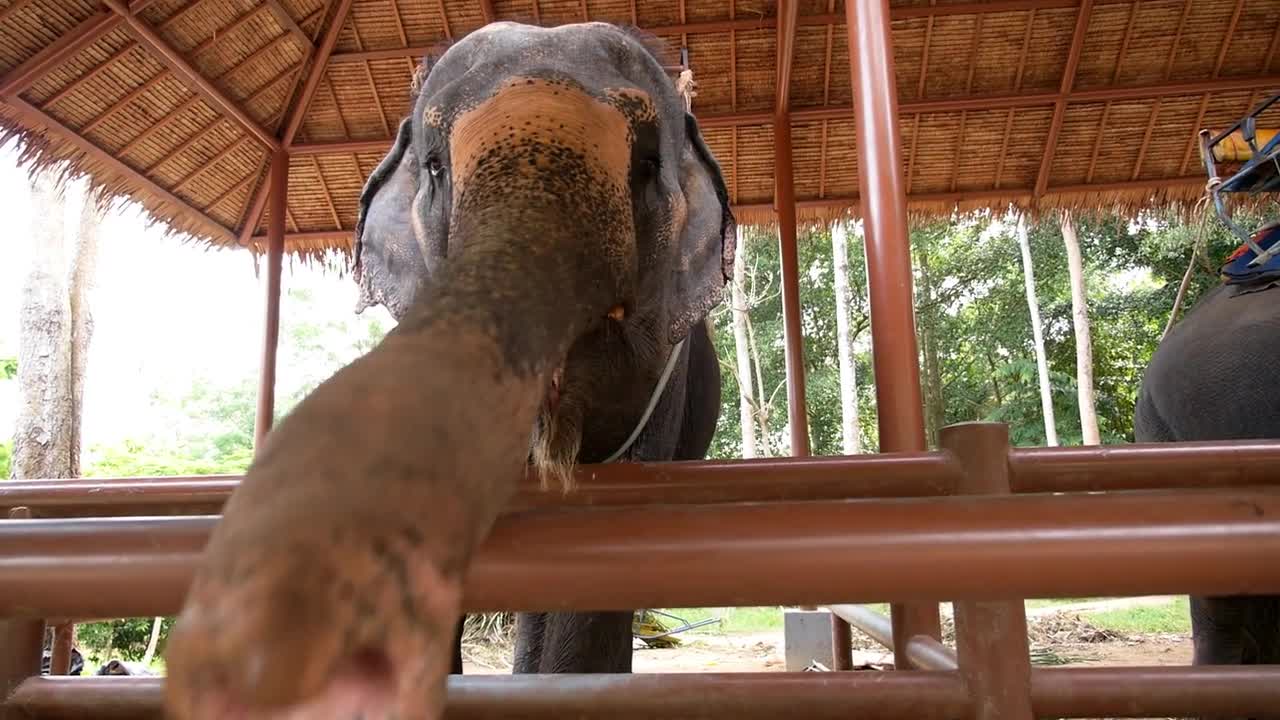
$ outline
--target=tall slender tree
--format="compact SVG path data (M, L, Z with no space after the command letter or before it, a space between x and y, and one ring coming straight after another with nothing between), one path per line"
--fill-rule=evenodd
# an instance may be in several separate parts
M1025 215L1018 212L1015 231L1021 252L1025 290L1030 317L1038 372L1040 393L1046 440L1046 445L1055 447L1058 443L1055 416L1038 300L1036 290L1028 230Z
M737 242L733 270L733 281L731 290L732 318L736 365L736 375L739 391L738 401L742 441L741 448L742 458L755 458L757 453L753 400L753 380L748 326L750 309L746 284L746 256L748 251L744 229L739 225L737 232Z
M1061 230L1067 254L1071 293L1072 314L1075 337L1078 399L1083 445L1100 445L1100 434L1095 403L1092 344L1086 285L1084 275L1082 254L1074 220L1069 211L1063 211L1059 216Z
M842 427L842 447L844 455L852 455L860 452L860 443L856 370L853 354L849 306L850 302L850 286L848 274L847 224L843 219L831 223L830 231L833 257L835 302L837 326L837 339Z

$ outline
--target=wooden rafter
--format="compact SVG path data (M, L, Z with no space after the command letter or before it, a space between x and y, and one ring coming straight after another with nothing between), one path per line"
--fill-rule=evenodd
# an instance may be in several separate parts
M189 134L187 138L168 152L151 164L143 168L142 172L149 175L155 170L169 162L179 157L191 147L207 137L218 125L226 122L226 118L218 116L194 133Z
M791 77L795 52L796 22L798 7L796 0L782 0L779 4L780 17L778 18L776 47L777 51L776 66L774 113L777 118L782 119L788 115L790 108Z
M129 41L100 64L70 82L60 90L43 102L43 106L47 109L56 105L89 82L93 81L107 70L116 62L135 50L139 47L136 41Z
M326 78L324 84L330 100L334 107L339 123L342 127L345 135L349 136L350 132L345 118L344 111L340 103L331 81Z
M52 43L10 71L0 82L0 97L6 97L20 93L53 69L119 26L124 21L109 10L104 10L87 17ZM155 0L137 0L129 7L136 13Z
M398 0L388 0L391 10L391 14L393 19L402 45L408 45L408 38L401 15Z
M972 1L932 6L918 6L896 7L891 10L891 17L895 20L962 15L993 14L1042 9L1061 9L1078 7L1080 0L970 0ZM739 31L777 30L777 17L752 15L722 20L684 22L662 26L646 26L644 30L655 35L680 35L715 34ZM420 57L431 50L432 46L423 45L408 47L335 53L331 62L351 62L366 59L385 59L405 57ZM797 27L836 25L842 25L846 22L843 12L797 16ZM537 0L533 0L534 23L542 23ZM453 41L451 35L446 38Z
M1029 11L1023 37L1022 45L1015 77L1013 91L1021 92L1024 84L1025 68L1036 19L1037 11L1033 9ZM1016 109L1011 107L1007 110L1005 126L1002 137L1001 148L998 154L997 166L993 185L997 189L1001 188L1009 140L1013 127Z
M492 0L480 0L480 7L484 23L488 24L496 21L497 15Z
M1136 182L1122 181L1093 184L1078 184L1050 187L1046 195L1050 196L1133 191L1138 190L1173 190L1201 187L1205 180L1198 175ZM1024 187L1013 189L997 190L993 189L915 193L907 195L908 203L956 203L1011 199L1029 201L1034 194L1034 188ZM797 210L858 209L860 199L858 195L796 200ZM287 237L289 241L314 243L345 242L350 241L350 231L302 231ZM735 212L772 212L772 203L739 203L735 201L731 204ZM265 242L265 235L255 235L250 239L255 243Z
M258 5L233 20L230 24L214 33L188 51L187 56L193 59L215 46L229 35L237 31L267 9L267 5Z
M1130 4L1125 29L1113 70L1111 81L1113 85L1117 83L1124 65L1124 59L1128 51L1137 17L1138 2ZM1095 133L1095 138L1086 175L1086 181L1091 182L1093 178L1113 103L1113 101L1107 101L1104 105L1099 124Z
M202 174L215 167L223 160L241 147L247 138L242 137L228 145L207 160L198 164L194 169L176 183L172 188L172 192L177 193Z
M442 27L445 37L448 42L453 42L454 37L451 28L446 8L443 0L436 0L436 5L441 21Z
M281 138L282 145L292 151L292 143L303 121L323 77L333 51L352 7L353 0L337 0L332 18L322 38L310 54L311 68L307 75L295 104L288 112ZM257 173L259 183L256 190L252 192L238 238L240 244L245 245L255 231L266 205L269 186L261 181L265 167L260 167Z
M137 41L158 55L160 60L216 108L235 119L243 128L269 149L279 148L279 142L253 120L234 102L199 73L190 63L171 47L152 29L119 0L101 0L110 10L122 18Z
M823 99L823 105L828 105L830 101L830 94L835 24L827 25L824 52ZM819 197L825 197L826 190L829 122L823 119L821 128L819 183ZM828 13L835 13L835 0L828 0L827 7Z
M925 96L925 91L930 51L935 19L933 15L927 16L925 36L923 44L915 98L919 99ZM921 118L917 112L912 119L912 141L907 160L908 164L904 176L904 187L906 192L910 194L914 173L914 168L917 156L917 150ZM936 0L930 0L931 7L936 5Z
M265 4L282 28L294 36L305 50L310 50L313 45L310 37L295 19L290 15L288 11L279 0L265 0Z
M1071 93L1093 7L1093 0L1081 0L1071 44L1060 85L1059 98L1055 103L1054 111L1044 150L1044 155L1037 178L1034 197L1038 198L1044 195L1048 187L1058 140L1062 125L1068 100Z
M1222 37L1220 46L1211 77L1215 79L1219 77L1231 44L1232 38L1240 18L1243 7L1243 0L1237 0L1227 31ZM1197 146L1196 134L1201 128L1214 87L1218 83L1214 83L1207 88L1201 99L1192 135L1186 146L1179 173L1185 174L1193 152Z
M91 134L104 123L108 121L117 113L164 81L170 78L170 74L163 70L156 75L150 78L124 95L102 111L94 118L81 128L80 132L86 135Z
M321 190L335 227L339 230L343 230L343 226L335 206L326 181L318 161L315 156L311 156L309 160L318 180Z
M6 100L9 105L33 124L43 127L111 171L139 185L150 194L185 210L199 218L228 239L234 238L234 233L209 216L114 157L113 155L23 100L17 97Z
M1278 50L1280 52L1280 21L1278 21L1270 44L1267 52L1262 70L1264 72L1270 72L1272 66L1275 62Z
M1223 91L1250 90L1261 88L1280 87L1280 74L1257 77L1230 78L1212 81L1171 82L1073 91L1069 96L1063 96L1050 92L1015 93L952 98L902 101L898 106L902 115L997 110L1051 106L1064 97L1070 103L1149 99L1165 95L1188 95L1204 92L1210 88ZM385 150L391 137L298 144L291 146L291 153L298 154L361 151L368 152ZM768 125L774 120L773 111L755 111L730 113L709 113L698 116L698 122L704 129ZM823 120L847 120L852 107L848 104L835 106L797 108L790 111L793 122L819 122Z
M971 44L968 73L965 94L971 94L976 72L978 53L980 47L984 16L979 14L976 18ZM963 154L965 133L967 128L968 110L961 111L960 126L954 153L950 188L953 192L958 184L960 161Z
M1163 77L1167 82L1172 76L1173 70L1181 40L1192 5L1192 0L1185 0L1172 43L1166 59ZM1155 125L1164 101L1163 97L1157 99L1155 105L1149 115L1148 122L1144 132L1142 145L1131 173L1131 179L1136 180L1141 174L1142 166L1148 151L1150 140L1154 132Z

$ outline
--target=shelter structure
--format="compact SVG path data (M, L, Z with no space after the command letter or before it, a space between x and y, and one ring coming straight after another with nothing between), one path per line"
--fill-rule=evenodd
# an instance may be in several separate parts
M691 68L698 85L692 108L723 168L740 222L777 222L782 247L792 448L808 455L796 251L797 225L848 214L865 220L882 456L691 465L661 476L642 466L593 468L596 486L554 501L530 489L519 502L596 505L677 502L699 506L679 527L644 506L608 515L588 506L574 522L615 538L637 525L721 550L716 563L738 562L740 581L708 581L684 542L614 542L619 556L558 558L554 522L533 519L520 525L542 554L500 561L538 575L537 582L478 572L477 610L553 600L512 595L579 585L552 581L557 567L594 568L604 597L554 598L559 607L626 607L896 600L891 621L840 605L836 612L893 645L900 672L887 682L801 677L608 677L456 685L466 691L449 712L479 717L499 703L524 717L650 717L713 702L740 717L779 717L804 706L810 718L871 711L887 717L1100 716L1262 712L1280 704L1280 669L1260 668L1070 671L1030 669L1021 596L1280 591L1273 564L1280 542L1276 497L1248 486L1280 483L1280 449L1273 443L1195 444L1167 448L1010 450L1002 427L982 424L946 429L939 452L926 452L912 311L908 218L982 208L1141 210L1192 201L1204 193L1196 152L1197 130L1231 123L1280 88L1280 16L1274 0L439 0L9 0L0 11L0 121L38 163L66 161L105 193L131 197L180 234L268 257L268 297L259 433L270 424L283 256L339 260L350 250L359 188L386 149L403 112L418 57L490 22L511 18L546 25L597 19L638 26L668 42L672 69ZM74 717L90 708L132 718L156 713L159 680L31 681L25 663L47 620L163 614L176 611L209 518L140 519L114 524L92 519L34 519L0 524L0 673L0 717ZM195 514L218 508L235 479L20 484L0 489L0 504L15 517ZM940 644L937 599L957 600L958 655ZM1163 488L1137 500L1124 493L1049 498L1043 493ZM848 626L837 622L835 669L848 669ZM94 574L95 551L123 564L119 576ZM895 509L896 524L874 519L899 497L927 498ZM1237 488L1190 495L1176 489L1205 485ZM646 585L643 566L662 568L661 583ZM1040 572L1047 552L1060 563L1053 578ZM752 520L752 551L734 544ZM761 578L786 571L785 588ZM811 500L802 511L771 503ZM1244 497L1261 515L1240 515Z

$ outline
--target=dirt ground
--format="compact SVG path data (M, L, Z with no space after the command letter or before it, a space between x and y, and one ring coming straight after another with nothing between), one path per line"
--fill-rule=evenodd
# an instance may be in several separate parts
M1036 612L1029 620L1033 657L1041 664L1098 666L1187 665L1191 663L1192 647L1189 635L1120 635L1100 631L1070 615L1050 615ZM779 631L737 634L681 634L679 646L671 648L650 648L638 643L633 656L634 672L649 673L776 672L785 672L783 634ZM868 639L855 632L854 666L892 664L892 655ZM471 674L508 673L510 665L487 658L487 663L464 663L464 672Z

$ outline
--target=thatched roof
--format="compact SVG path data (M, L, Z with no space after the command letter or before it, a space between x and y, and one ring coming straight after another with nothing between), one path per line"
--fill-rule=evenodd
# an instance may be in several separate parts
M379 160L405 107L414 62L432 45L462 36L494 18L557 24L588 19L635 23L686 51L698 88L693 107L727 176L742 221L771 221L777 24L775 1L758 0L100 0L0 0L0 124L27 141L38 160L70 159L102 188L140 200L159 219L214 244L264 247L268 146L291 148L287 226L289 251L309 255L348 248L360 185ZM1199 197L1205 184L1194 139L1198 128L1228 124L1280 86L1280 1L1256 0L892 0L903 150L911 210L920 214L983 207L1144 207ZM802 220L857 210L858 179L843 3L836 0L801 0L795 37L790 99L796 189Z

